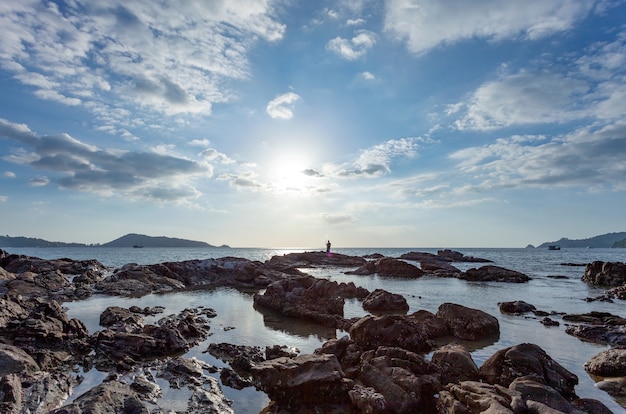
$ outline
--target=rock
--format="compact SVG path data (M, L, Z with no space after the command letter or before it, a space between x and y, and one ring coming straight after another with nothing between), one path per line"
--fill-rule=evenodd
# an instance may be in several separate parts
M225 343L211 343L206 352L210 353L214 357L218 358L227 363L231 363L238 358L243 358L249 361L248 365L251 366L257 363L264 361L265 359L260 347L256 346L236 345Z
M363 266L367 261L365 258L345 255L336 253L326 254L328 253L320 251L318 252L311 252L291 253L281 256L274 256L265 263L269 268L293 275L303 275L297 268L302 268L320 266L353 267Z
M582 340L602 344L608 344L614 346L626 346L626 331L623 326L595 325L580 325L576 326L568 326L565 330L565 332Z
M11 374L22 374L31 375L41 370L36 361L27 353L22 349L12 345L0 343L0 377Z
M479 262L485 263L492 262L491 260L473 257L471 256L466 256L459 252L454 251L447 249L437 251L437 257L444 258L449 261L456 262Z
M566 314L562 316L563 320L570 322L575 322L584 323L592 325L598 325L621 326L626 325L626 319L616 315L606 312L593 311L588 313L582 314Z
M211 366L203 361L193 358L176 357L167 360L159 367L158 376L168 381L170 386L175 389L179 389L185 386L200 386L210 382L214 379L203 372L205 371L216 373L216 368Z
M524 283L530 280L531 278L523 273L492 265L482 266L483 267L469 269L461 274L458 278L469 281L492 282Z
M517 315L535 311L537 309L534 305L527 303L523 301L513 301L511 302L502 302L498 303L501 313L513 314Z
M360 319L352 325L349 331L351 337L355 344L365 349L375 349L381 346L399 347L414 352L424 352L428 351L432 348L433 344L429 334L428 327L410 316L392 315L388 315L377 317L369 315Z
M391 409L388 405L384 396L371 387L366 387L356 384L349 392L350 401L351 401L353 405L357 407L360 413L367 414L389 413Z
M100 316L99 322L102 327L111 327L114 325L120 325L126 327L130 326L129 332L137 331L143 327L143 317L140 315L127 309L117 306L112 306L105 309Z
M626 284L626 263L594 261L586 266L584 273L581 279L586 282L592 285L609 286L618 286Z
M608 290L605 294L607 297L612 298L623 300L626 300L626 285L622 285Z
M73 403L58 409L52 411L51 414L79 414L86 413L99 414L116 413L149 414L149 411L139 398L136 392L132 390L131 386L116 380L112 380L101 384L89 390L77 398Z
M347 274L364 275L377 274L384 277L413 278L419 278L425 273L417 267L402 260L384 257L373 262L370 262L359 268L353 271L345 272Z
M623 399L626 395L626 377L622 377L612 378L606 378L603 380L596 383L596 387L606 392L614 398L619 398Z
M544 317L544 318L540 320L540 323L547 327L558 326L560 326L560 323L548 317Z
M450 303L444 303L437 309L436 317L443 319L447 325L452 335L458 339L471 340L477 340L492 336L499 335L499 323L496 318L480 310L469 308L461 305Z
M308 354L290 358L283 357L262 362L252 367L252 376L256 387L264 392L281 407L289 407L294 412L298 412L295 408L299 406L344 403L349 402L348 393L350 382L343 379L343 373L337 358L331 354L324 354L316 355Z
M268 359L273 359L281 357L289 357L293 358L299 354L299 350L296 348L291 348L285 345L279 346L278 344L273 346L266 346L265 351L265 359L270 360Z
M365 297L370 292L365 289L358 288L352 283L339 283L323 279L318 279L307 275L305 276L296 276L275 282L268 286L263 294L254 294L254 306L271 309L285 315L314 321L321 324L332 327L342 327L344 323L343 315L344 297Z
M362 305L364 310L372 312L398 312L405 313L409 310L409 306L406 300L402 295L391 293L381 289L376 289L365 298Z
M584 364L585 370L591 374L602 377L619 377L626 376L626 349L616 348L612 348L601 352L597 354Z
M436 400L433 395L438 392L441 387L438 378L439 372L437 366L427 361L420 355L400 348L390 347L380 347L373 351L369 351L363 355L358 378L365 385L372 388L377 393L382 395L390 412L395 413L427 413L434 411Z
M439 394L437 402L437 413L440 414L504 414L525 413L527 408L522 400L520 393L497 384L488 384L476 381L464 381L459 384L448 384Z
M553 388L537 381L533 378L521 377L523 378L517 378L510 384L509 389L520 393L522 399L526 401L526 406L531 410L541 413L541 404L559 412L568 413L576 411L569 401Z
M479 371L477 366L473 360L470 353L461 345L453 343L444 346L436 350L432 356L431 361L438 366L441 373L441 380L442 384L455 383L459 383L463 381L475 381L479 380Z
M571 399L576 397L574 388L578 381L577 376L567 370L555 361L538 346L534 344L524 343L507 348L498 351L484 362L479 371L482 379L491 384L498 384L508 387L515 379L527 376L534 376L538 382L553 388L566 398Z

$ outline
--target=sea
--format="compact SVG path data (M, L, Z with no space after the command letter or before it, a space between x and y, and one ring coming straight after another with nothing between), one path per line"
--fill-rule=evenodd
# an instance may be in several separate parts
M367 276L345 275L346 268L326 267L302 270L316 277L341 282L353 282L370 290L378 288L404 295L412 312L423 309L435 313L441 304L451 302L482 310L496 317L500 324L500 337L487 342L465 342L478 366L498 350L522 343L536 343L561 365L578 376L576 392L579 397L598 399L615 413L626 412L613 398L595 386L596 379L589 376L582 366L585 362L610 346L582 341L565 333L567 323L561 319L560 313L608 312L626 318L625 301L616 300L612 303L585 300L603 295L605 289L589 286L581 280L586 264L595 261L626 262L626 249L564 248L555 251L537 248L451 248L466 255L492 260L495 265L527 274L533 280L522 284L487 282L469 282L457 279L426 276L416 279L384 278L375 275ZM160 317L198 306L210 307L217 311L217 317L211 319L211 334L208 339L190 350L184 356L197 358L220 368L227 365L206 352L210 343L226 343L256 346L286 345L303 353L311 353L329 339L343 337L347 332L254 309L253 292L231 288L218 288L210 290L153 295L136 298L94 296L84 300L64 303L70 317L83 320L91 334L103 328L99 326L99 314L109 306L165 306L164 314L147 318L145 323L153 323ZM76 248L3 248L6 252L50 259L65 257L78 260L96 259L112 271L128 263L147 264L208 258L237 257L264 262L273 256L315 249L231 248L124 248L80 247ZM222 384L223 393L232 401L235 413L259 413L268 405L269 399L264 393L251 387L238 391ZM546 327L532 314L517 316L501 314L497 303L517 300L528 302L539 310L554 313L550 318L559 322L560 326ZM337 248L335 253L357 256L379 253L389 257L397 257L408 252L436 253L438 249L424 248ZM183 411L190 392L170 388L164 380L158 380L163 392L158 404L167 411ZM68 403L104 379L108 373L92 370L80 373L85 378L68 399ZM367 315L358 300L347 300L344 307L345 317ZM452 263L461 270L484 265L480 263Z

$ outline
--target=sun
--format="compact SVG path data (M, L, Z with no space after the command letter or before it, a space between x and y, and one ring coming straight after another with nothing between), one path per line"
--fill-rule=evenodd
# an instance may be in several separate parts
M314 176L311 172L309 161L307 158L301 155L287 154L280 154L271 160L268 169L268 179L271 186L277 191L281 193L300 194L306 194L314 184Z

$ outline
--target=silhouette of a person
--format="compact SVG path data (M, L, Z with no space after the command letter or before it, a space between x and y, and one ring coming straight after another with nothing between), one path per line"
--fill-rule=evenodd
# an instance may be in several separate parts
M326 252L329 253L330 253L331 246L331 242L329 241L327 241L326 246Z

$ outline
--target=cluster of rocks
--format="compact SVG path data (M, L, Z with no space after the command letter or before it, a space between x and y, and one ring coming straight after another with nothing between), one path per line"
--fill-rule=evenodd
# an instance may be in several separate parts
M114 412L137 413L164 412L159 406L162 379L173 389L187 388L187 413L232 413L231 402L222 394L220 383L236 389L255 386L273 400L265 412L436 413L602 413L609 412L599 401L578 398L573 391L578 379L534 344L522 344L498 351L478 368L467 350L453 341L498 341L499 321L485 312L451 303L442 304L435 314L422 310L407 315L409 307L403 296L378 289L371 292L352 283L340 283L304 274L300 269L315 266L352 267L358 275L370 272L392 277L417 277L427 274L473 280L520 283L529 280L517 272L492 266L460 272L450 262L486 262L445 249L436 255L415 253L396 259L377 256L370 259L319 252L296 253L274 257L265 263L232 257L145 265L129 264L112 272L97 261L49 260L10 254L0 250L0 412L74 414L89 412ZM254 306L347 331L351 335L328 341L312 354L299 355L299 351L280 346L260 348L228 344L213 344L205 351L229 364L222 369L181 355L208 338L214 309L199 307L160 318L155 324L145 324L145 317L158 315L165 309L109 306L100 316L101 331L90 334L80 319L69 319L61 303L100 294L131 296L216 287L231 286L264 290L254 295ZM599 383L614 396L626 389L624 382L614 377L624 371L624 338L618 334L625 321L612 315L595 313L562 318L580 323L567 328L572 335L587 339L594 336L581 333L586 324L601 342L615 346L593 358L585 367L591 374L605 378ZM76 371L77 366L86 372L93 367L108 374L103 382L62 406L83 379ZM372 315L347 320L342 311L346 298L357 298ZM517 303L500 304L502 312L540 314L531 304ZM601 334L595 327L599 325L619 328ZM434 350L430 361L423 355ZM406 262L420 261L420 268ZM614 273L601 267L614 280Z

